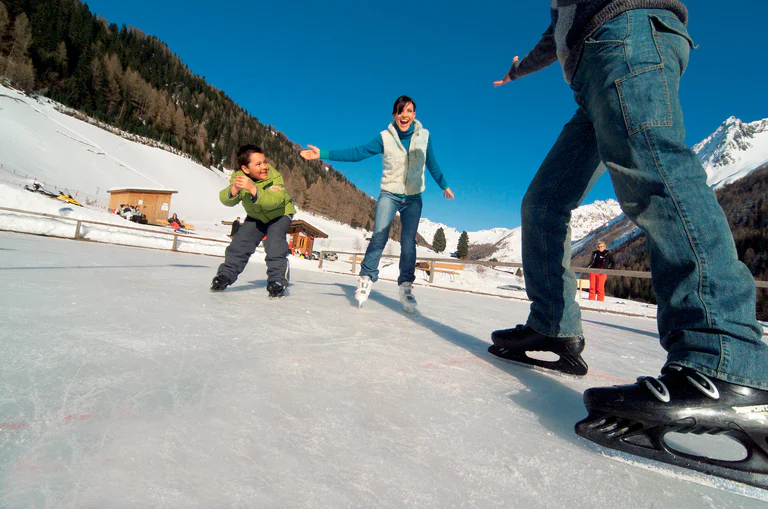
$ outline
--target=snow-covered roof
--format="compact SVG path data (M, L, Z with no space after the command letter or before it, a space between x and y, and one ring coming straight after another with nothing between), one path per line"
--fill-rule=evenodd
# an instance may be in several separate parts
M150 188L132 187L130 188L118 188L108 189L107 192L111 194L117 193L130 192L146 193L167 194L175 194L179 192L177 190Z

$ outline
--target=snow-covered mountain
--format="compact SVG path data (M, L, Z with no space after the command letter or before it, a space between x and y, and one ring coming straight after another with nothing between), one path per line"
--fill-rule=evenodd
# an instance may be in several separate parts
M732 116L720 125L714 133L693 147L694 152L698 155L708 175L708 184L714 188L719 188L743 177L762 166L768 163L768 118L748 123Z
M693 147L693 151L697 154L707 174L707 181L710 186L717 189L742 178L768 164L768 119L746 123L732 116L722 123L714 133ZM608 243L608 249L613 249L638 235L640 231L622 214L609 223L573 244L573 252L576 256L581 249L591 249L598 237Z
M511 229L497 228L475 232L468 232L470 245L491 244L495 245L497 251L485 258L495 258L500 261L520 263L522 259L521 240L521 227ZM598 200L591 204L581 206L573 212L571 222L572 240L577 241L614 218L622 212L616 200L609 199L604 201ZM451 227L422 218L419 227L418 231L427 241L431 242L437 229L442 227L446 237L447 251L451 252L455 250L461 232Z

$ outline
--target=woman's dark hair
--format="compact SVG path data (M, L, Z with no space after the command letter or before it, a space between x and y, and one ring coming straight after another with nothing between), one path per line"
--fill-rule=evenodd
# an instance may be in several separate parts
M250 159L251 154L256 153L264 154L264 151L259 147L254 144L248 144L240 147L238 150L236 158L237 165L235 170L239 170L243 166L248 166Z
M407 105L409 103L413 104L414 113L416 110L416 104L414 100L409 97L405 95L401 96L395 101L392 114L395 115L400 114Z

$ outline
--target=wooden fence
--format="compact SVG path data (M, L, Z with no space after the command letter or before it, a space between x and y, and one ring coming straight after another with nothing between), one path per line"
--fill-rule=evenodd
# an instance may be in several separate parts
M417 257L417 262L428 262L430 265L430 275L429 282L433 284L435 263L443 263L448 262L465 266L474 265L493 268L500 267L523 268L523 263L496 262L484 261L463 260L452 258L427 258ZM572 266L571 270L576 273L598 273L610 275L647 279L651 279L651 273L643 271L618 270L608 269L600 269ZM356 273L357 257L366 253L353 252L335 251L326 250L320 252L319 268L323 268L323 262L325 253L335 253L338 255L351 255L352 263L351 273ZM768 288L768 281L760 281L756 280L755 283L757 288ZM395 259L399 259L399 256L391 255L382 255L382 258Z
M23 210L19 209L0 207L0 210L36 216L45 217L61 220L71 221L75 223L75 226L72 238L76 240L84 240L81 234L81 229L83 224L96 225L143 232L174 237L171 249L173 251L178 251L178 238L188 238L192 240L198 240L229 244L231 240L226 240L203 237L196 235L189 235L152 229L142 228L134 226L123 225L73 218L51 214Z

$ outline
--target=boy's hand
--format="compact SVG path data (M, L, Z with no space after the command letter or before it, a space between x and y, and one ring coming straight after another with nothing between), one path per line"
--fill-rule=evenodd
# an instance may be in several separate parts
M240 189L244 189L250 193L254 197L257 193L257 189L255 185L252 180L248 176L240 175L235 178L234 187L238 188L238 193Z
M493 83L495 88L503 85L511 81L509 77L509 74L507 73L502 80L496 81ZM513 66L519 60L518 56L515 56L513 60Z
M320 159L320 149L317 147L308 144L309 150L304 150L300 152L301 157L308 160L315 160Z
M449 200L453 200L454 198L454 193L449 189L451 188L446 188L443 192L444 197Z

